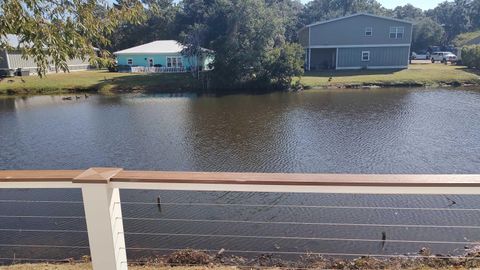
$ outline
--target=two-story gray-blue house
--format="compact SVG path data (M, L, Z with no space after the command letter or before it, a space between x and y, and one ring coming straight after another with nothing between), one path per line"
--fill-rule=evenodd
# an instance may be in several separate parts
M305 70L311 70L336 69L336 70L359 69L397 69L408 68L413 27L411 22L385 17L368 14L360 13L357 14L321 22L314 23L306 26L299 31L299 39L301 44L305 49Z

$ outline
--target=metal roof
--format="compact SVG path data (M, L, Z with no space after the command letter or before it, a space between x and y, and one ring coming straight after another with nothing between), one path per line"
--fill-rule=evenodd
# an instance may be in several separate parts
M128 54L147 54L170 53L179 53L186 47L174 40L158 40L152 42L141 45L123 50L114 52L115 55Z
M413 24L412 22L404 20L397 19L389 17L381 16L365 13L358 13L354 14L346 16L333 19L324 21L316 22L305 26L306 28L318 25L323 24L331 23L332 22L350 18L352 17L361 16L366 16L384 19L396 21L406 23Z

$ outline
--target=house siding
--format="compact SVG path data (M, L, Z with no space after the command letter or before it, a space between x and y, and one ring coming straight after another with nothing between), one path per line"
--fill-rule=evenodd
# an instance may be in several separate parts
M299 31L298 35L299 41L300 44L304 47L308 47L309 41L309 28L307 27Z
M366 15L360 15L322 24L311 26L310 41L310 46L342 46L357 45L390 44L411 44L411 38L412 24L406 22L402 22L385 18L374 17ZM405 31L402 39L390 38L390 27L404 27ZM373 35L370 37L365 36L365 27L372 27Z
M132 66L149 66L148 58L153 58L154 65L162 65L163 67L167 67L167 57L181 57L182 59L183 66L187 69L193 66L197 65L195 59L183 56L179 53L163 53L161 54L125 54L117 55L117 59L118 65L128 65L128 60L130 57L133 61ZM212 56L208 56L203 58L199 61L205 70L209 64L214 61Z
M372 47L350 48L339 48L338 53L338 64L337 69L354 68L359 68L403 67L407 67L409 63L410 46L404 46L402 47ZM362 61L362 51L370 51L370 61Z
M33 58L23 58L21 52L15 51L8 53L8 57L10 64L10 69L16 69L20 68L28 70L32 73L37 73L37 65ZM81 70L86 70L91 68L88 59L83 60L76 58L74 59L70 59L66 61L70 71ZM56 71L54 66L50 66L47 72L54 72Z

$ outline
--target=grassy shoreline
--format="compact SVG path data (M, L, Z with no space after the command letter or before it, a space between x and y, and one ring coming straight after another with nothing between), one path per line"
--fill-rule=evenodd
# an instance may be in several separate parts
M480 86L480 71L472 70L462 66L435 64L411 64L408 69L400 70L359 70L310 72L306 73L301 79L301 83L308 88L362 88L363 86L384 87L431 87L454 86L461 86L465 85L474 86Z
M196 92L203 88L200 82L193 78L190 73L180 74L147 74L113 73L105 71L82 71L69 73L49 74L43 78L35 76L8 78L3 78L0 82L0 96L14 96L63 94L88 91L101 93L162 92L170 93L175 92ZM480 71L470 70L464 67L438 64L413 64L406 70L365 70L309 72L300 78L295 78L294 81L299 81L306 89L319 88L348 88L381 87L422 87L457 86L467 85L480 86Z
M95 92L107 94L114 92L145 92L147 91L182 92L190 91L201 88L201 84L188 73L180 74L142 74L120 73L113 73L102 70L97 71L81 71L68 73L48 74L43 78L36 76L5 78L0 82L0 96L19 95L35 95L64 94L80 92Z

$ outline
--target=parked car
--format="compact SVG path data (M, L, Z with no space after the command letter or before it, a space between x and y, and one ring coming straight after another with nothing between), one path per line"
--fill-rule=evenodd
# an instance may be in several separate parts
M429 60L430 58L430 53L429 53L425 51L422 51L418 53L414 52L412 52L412 60Z
M434 52L433 54L432 52L431 59L432 63L439 61L442 63L449 63L447 62L455 63L457 60L457 56L454 54L450 52Z

